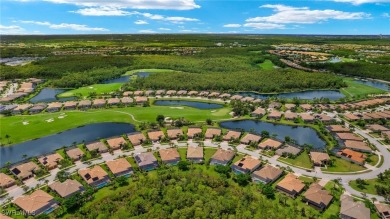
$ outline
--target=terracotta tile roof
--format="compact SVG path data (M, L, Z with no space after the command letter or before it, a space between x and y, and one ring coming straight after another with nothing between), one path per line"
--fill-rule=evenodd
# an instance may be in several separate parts
M156 95L160 95L165 94L165 90L157 90L156 93Z
M303 149L289 145L285 145L284 147L276 150L276 154L281 156L282 155L285 153L294 155L298 155L302 150Z
M232 139L239 139L241 135L241 132L229 130L223 138L224 140L229 141Z
M335 133L338 138L342 140L350 140L361 141L365 140L363 138L352 133Z
M362 141L356 141L350 140L346 140L344 143L347 148L354 150L373 151L372 150L368 145L368 144Z
M212 97L217 97L221 94L218 92L212 92L207 96Z
M3 173L0 173L0 188L4 188L9 186L15 183L15 179L14 179L11 177Z
M332 132L350 132L350 129L344 126L340 125L332 125L328 126L328 129Z
M8 216L1 213L0 214L0 219L12 219L12 218Z
M344 117L348 120L352 121L355 120L359 120L359 117L353 114L349 113L345 114L344 113Z
M65 109L67 107L76 107L77 103L76 101L66 101L65 103L64 101L64 105Z
M238 166L239 167L247 170L252 171L256 168L261 164L261 161L256 158L248 155L239 160L234 163L234 166Z
M361 202L355 202L351 196L345 195L341 195L340 199L341 203L340 214L347 216L351 218L366 219L370 219L370 210Z
M118 98L109 98L107 102L109 104L119 104L120 103L120 99Z
M124 103L133 103L134 102L132 98L128 97L123 97L122 99L121 97L121 102Z
M197 95L200 96L208 96L209 92L207 91L202 91Z
M285 104L285 108L289 110L290 110L296 107L296 105L294 104L287 104L289 103Z
M59 102L53 102L49 103L47 108L50 109L57 108L61 108L63 104Z
M222 131L220 130L222 129L212 128L208 128L205 133L205 138L213 138L215 136L220 136Z
M99 150L97 151L102 152L103 150L103 152L107 150L107 148L104 143L103 143L99 141L92 143L86 145L86 146L88 150L88 151Z
M25 178L29 176L34 172L39 170L41 169L38 165L33 162L27 162L11 168L11 171L17 176L21 178Z
M140 167L155 163L157 160L154 156L152 152L146 152L144 153L136 154L134 157L137 163Z
M150 140L155 141L161 140L161 138L163 138L165 136L163 132L161 131L150 131L149 133L148 131L148 136Z
M148 100L148 98L143 96L136 96L134 97L136 102L138 103L147 102Z
M239 95L233 95L233 97L232 95L230 99L233 100L239 100L243 98L243 96Z
M333 198L333 196L329 194L330 193L326 190L324 190L322 186L317 183L312 183L314 184L311 184L308 190L303 194L306 199L312 202L318 204L316 205L322 206L320 205L328 206Z
M390 209L389 205L388 205L381 203L377 203L376 202L375 207L377 211L382 217L384 219L389 219L390 217Z
M313 121L315 119L314 116L311 115L307 113L301 113L300 116L302 119L302 120L307 121Z
M194 136L202 133L202 129L200 128L188 128L187 135L189 138L193 138Z
M172 139L176 138L180 136L183 136L183 131L180 129L169 129L168 128L167 133L168 138Z
M281 118L282 114L282 113L276 110L274 110L270 112L267 117L270 118Z
M89 184L93 183L106 177L108 177L108 174L104 171L102 167L98 165L93 166L95 167L90 168L82 169L78 171L80 176Z
M154 93L154 91L152 90L147 90L146 92L145 90L145 95L148 96L152 96Z
M132 93L136 96L141 96L145 93L143 91L139 90L135 91Z
M383 126L378 124L370 124L372 125L367 125L366 128L372 131L389 131L389 128Z
M61 183L62 182L55 182L48 186L53 190L56 191L62 198L67 197L77 192L79 192L83 190L83 187L81 183L76 180L67 179L67 180Z
M56 153L41 157L38 160L41 164L49 169L51 169L57 167L59 161L64 159L63 158L63 157L57 153Z
M113 150L121 148L121 146L127 143L123 137L115 137L113 138L107 139L107 142L110 148L115 149Z
M203 159L203 148L198 146L199 147L189 146L188 145L187 152L187 158L198 159Z
M99 105L105 105L106 104L106 100L104 99L95 99L94 98L93 103L94 106Z
M133 95L133 92L131 91L127 91L123 93L123 96L129 96Z
M285 178L280 181L277 185L277 186L282 188L290 192L294 192L299 193L304 189L305 185L302 181L298 179L298 177L293 174L289 173L290 174L287 174Z
M169 148L165 149L160 149L159 152L161 159L163 162L167 162L179 159L180 161L180 156L176 148Z
M19 105L14 109L12 110L15 111L23 111L33 106L32 104L23 104Z
M266 114L266 110L262 108L258 108L252 112L252 114L261 115L265 115Z
M300 107L305 110L311 110L312 109L312 105L308 104L301 104Z
M298 116L298 114L296 113L290 112L286 112L284 113L285 119L292 120L297 118Z
M14 200L14 203L26 212L33 213L31 212L36 212L40 209L48 205L54 199L52 196L45 192L41 190L37 190L35 191L29 195L23 196L18 198Z
M165 93L168 95L173 95L177 93L177 91L175 90L169 90Z
M354 151L349 149L344 149L336 153L339 155L348 158L353 161L360 163L364 163L366 156L363 154L359 152Z
M243 137L240 142L244 144L248 144L254 142L252 143L257 143L261 140L261 136L256 135L248 133L248 134Z
M79 148L75 148L73 149L67 150L66 153L71 159L76 160L80 158L84 155L84 152Z
M92 102L89 100L83 100L81 101L80 101L78 106L80 107L91 106Z
M177 93L177 95L186 95L187 93L187 91L185 90L179 90Z
M196 91L191 91L189 92L188 93L189 96L197 95L199 93Z
M131 164L124 158L119 158L119 159L108 161L106 161L106 164L110 170L114 175L120 173L127 171L131 171Z
M314 164L320 165L325 161L329 161L330 159L329 155L326 153L320 152L316 152L312 151L314 152L310 152L310 157Z
M231 150L228 150L218 149L214 155L213 154L212 159L217 160L224 162L226 162L232 160L235 155L235 152Z
M253 173L254 176L257 176L262 178L266 180L274 181L275 180L281 175L283 171L280 169L276 167L274 167L270 165L267 165L261 169L254 172Z
M133 145L135 146L140 144L146 140L146 137L141 133L135 133L133 134L128 134L127 136L129 140L132 144Z
M223 98L227 98L231 97L231 94L225 93L222 94L218 97Z
M282 146L283 143L277 140L269 138L270 139L266 139L266 140L259 143L258 146L263 149L268 148L276 149Z

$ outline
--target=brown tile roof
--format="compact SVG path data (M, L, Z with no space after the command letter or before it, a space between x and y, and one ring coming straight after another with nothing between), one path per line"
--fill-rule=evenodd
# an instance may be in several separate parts
M340 125L332 125L328 126L328 129L332 132L350 132L350 129L344 126Z
M282 148L280 148L276 150L276 154L281 156L282 155L285 153L294 155L298 155L302 150L303 149L289 145L286 145Z
M188 145L187 152L187 158L198 159L203 159L203 148L198 146L199 147L189 146Z
M327 115L323 114L319 114L315 116L317 117L315 118L317 118L324 122L328 122L333 120L335 119Z
M165 93L168 95L173 95L177 93L177 91L175 90L169 90Z
M188 95L193 96L193 95L197 95L199 93L196 91L192 91L188 92Z
M94 98L93 103L94 106L99 105L105 105L106 104L106 100L104 99L95 99Z
M365 206L366 205L361 202L355 202L351 196L345 195L341 195L340 199L341 203L340 214L347 216L351 218L366 219L370 219L370 209Z
M307 121L313 121L315 119L314 116L311 115L307 113L301 113L300 116L302 120Z
M135 146L140 144L147 139L146 138L144 135L145 134L139 133L135 133L133 134L128 134L127 136L129 140L132 144L133 145Z
M152 96L154 93L154 91L152 90L147 90L146 92L145 90L145 95L148 96Z
M282 173L283 171L280 169L276 167L274 167L270 165L267 165L261 169L254 172L253 173L254 176L257 176L267 180L273 181L277 179Z
M189 138L193 138L194 136L202 133L202 129L200 128L188 128L187 135Z
M76 107L77 103L76 101L66 101L65 103L64 101L64 105L65 109L67 107Z
M61 108L63 104L59 102L53 102L49 103L47 108L49 109L56 108L54 109L58 108Z
M359 152L354 151L349 149L344 149L336 153L339 155L348 158L353 161L360 163L364 163L366 156L363 154Z
M123 96L129 96L133 95L133 92L131 91L127 91L123 93Z
M282 146L283 143L277 140L276 140L269 138L270 139L266 139L266 140L259 143L258 146L263 149L268 148L276 149Z
M141 96L145 93L143 91L139 90L135 91L132 93L136 96Z
M240 142L244 144L248 144L254 142L252 143L257 143L261 140L261 136L256 135L248 133L248 134L243 137Z
M23 111L33 106L32 104L23 104L19 105L14 109L12 110L17 111Z
M63 158L60 154L56 153L41 157L38 160L41 164L49 169L51 169L57 167L59 161L62 160L63 160Z
M345 114L344 113L344 117L348 120L352 121L355 120L359 120L359 117L353 114L349 113Z
M12 218L8 216L1 213L0 214L0 219L12 219Z
M146 152L144 153L136 154L134 157L137 163L140 167L145 166L150 164L154 164L152 163L157 162L157 160L153 154L152 152Z
M109 98L107 102L109 104L119 104L120 103L120 99L118 98Z
M67 180L61 183L62 182L55 182L48 186L53 190L56 191L62 198L67 197L77 192L79 192L83 190L83 187L81 183L76 180L67 179Z
M256 169L261 163L261 161L256 158L248 155L235 162L234 165L247 170L252 171Z
M243 102L253 102L254 100L254 98L252 97L245 97L240 100Z
M312 105L308 104L301 104L300 107L305 110L311 110L312 109Z
M107 148L104 143L103 143L99 141L92 143L86 145L86 146L89 151L98 150L100 152L102 151L106 151L107 149Z
M265 115L266 114L266 110L262 108L258 108L252 112L252 114L261 115Z
M150 131L152 132L148 132L148 136L150 140L155 141L157 141L164 137L164 133L161 131Z
M175 160L180 159L180 156L176 148L169 148L165 149L160 149L159 152L161 159L163 162L167 162Z
M222 129L212 128L208 128L205 133L205 138L213 138L215 136L220 136L222 131L220 130Z
M148 98L143 96L136 96L134 97L136 102L138 103L147 102L148 100Z
M183 133L182 129L169 129L168 128L167 133L168 138L173 139L183 135Z
M131 164L124 158L119 158L119 159L108 161L106 161L106 164L110 170L114 175L119 173L127 171L131 171Z
M285 178L280 181L277 185L277 186L282 188L290 192L294 192L299 193L304 189L305 185L302 181L298 179L298 177L293 174L289 173L290 174L287 174Z
M89 100L83 100L79 102L78 106L80 107L91 106L92 102Z
M377 211L382 217L384 219L389 219L390 217L390 209L389 205L388 205L381 203L377 203L376 202L375 207Z
M333 196L329 194L330 193L326 190L324 190L322 186L317 183L312 183L314 184L311 184L308 190L303 194L306 199L312 202L318 204L316 205L322 206L320 205L328 206L333 198Z
M84 154L84 152L79 148L72 148L74 149L67 150L66 153L70 158L75 160L81 158Z
M235 152L231 150L228 150L218 149L214 155L213 154L212 159L222 161L224 162L232 160L235 155Z
M316 164L320 165L325 161L329 161L330 159L329 155L327 153L319 152L310 152L310 157L314 164Z
M286 109L290 110L296 107L296 105L294 104L285 104Z
M233 97L232 95L230 99L233 100L239 100L243 98L243 96L239 95L233 95Z
M232 139L239 139L241 135L241 132L229 130L223 138L225 140L230 141Z
M17 176L21 178L25 178L31 175L32 173L41 169L38 165L33 162L27 162L11 168L11 171Z
M368 144L362 141L356 141L350 140L346 140L344 143L346 147L351 149L354 150L373 151L372 150L368 145Z
M31 213L36 212L40 209L48 205L54 199L52 196L45 192L41 190L37 190L35 191L29 195L23 196L18 198L14 200L14 203L26 212L27 212Z
M208 96L209 92L207 91L202 91L197 95L200 96Z
M177 95L186 95L187 93L187 91L185 90L179 90L177 93Z
M165 94L165 90L157 90L156 93L156 95L160 95Z
M107 139L107 142L110 148L115 149L113 150L121 148L121 146L127 143L123 137L115 137L113 138Z
M122 99L121 97L121 102L124 103L133 103L134 102L132 98L128 97L123 97Z
M106 177L108 177L108 174L104 171L102 167L98 165L93 166L95 167L90 168L82 169L78 171L80 176L89 184L93 183Z
M285 118L285 119L292 120L297 118L298 116L298 114L296 113L291 112L287 112L284 114Z
M218 92L212 92L207 96L212 97L217 97L221 94Z
M383 126L378 124L370 124L372 125L367 125L366 128L372 131L389 131L389 128Z
M341 139L342 140L350 140L361 141L365 140L363 138L352 133L335 133L337 137Z
M11 177L3 173L0 173L0 188L3 188L8 187L16 182L15 181L12 177Z
M270 112L267 117L270 118L281 118L282 114L282 113L276 110L274 110Z
M222 94L218 97L223 98L227 98L231 97L231 94L225 93Z

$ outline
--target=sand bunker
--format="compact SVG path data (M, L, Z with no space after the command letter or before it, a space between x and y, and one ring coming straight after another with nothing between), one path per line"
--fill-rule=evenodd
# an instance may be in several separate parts
M27 121L23 121L23 125L28 125L30 123Z
M54 119L52 117L51 119L45 120L45 121L49 123L54 121Z

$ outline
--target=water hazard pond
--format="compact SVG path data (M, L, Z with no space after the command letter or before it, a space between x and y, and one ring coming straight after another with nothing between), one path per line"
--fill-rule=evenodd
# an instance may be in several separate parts
M135 128L133 125L125 123L117 123L107 122L105 123L101 123L91 124L75 128L61 132L60 133L25 142L10 146L2 147L0 149L0 166L3 166L7 162L15 163L24 160L23 155L27 155L27 157L39 156L45 154L50 153L64 146L70 146L75 142L77 143L88 142L103 138L120 135L127 133L135 132Z
M221 104L211 103L203 102L191 101L173 100L156 100L154 103L154 105L161 106L187 106L199 109L216 109L221 108L224 106Z
M238 121L231 121L221 122L220 125L221 127L234 130L238 130L236 129L247 131L247 132L252 131L260 135L262 131L268 131L270 135L275 134L277 139L284 141L285 137L288 136L295 140L297 144L301 145L306 144L312 145L315 149L325 149L326 144L318 135L314 129L308 127L294 126L275 124L266 122L250 120L242 120Z

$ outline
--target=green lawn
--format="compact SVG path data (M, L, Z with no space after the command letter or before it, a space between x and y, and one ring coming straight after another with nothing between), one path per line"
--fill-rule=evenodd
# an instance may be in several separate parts
M385 91L377 88L362 84L356 82L352 79L350 78L345 78L344 81L347 85L349 87L343 88L340 91L345 95L348 97L363 96L370 94L377 94L386 93Z
M186 160L187 150L186 146L185 148L178 148L178 151L180 155L181 159L182 160Z
M283 161L285 161L284 162L292 164L292 165L307 168L312 168L312 164L310 160L310 158L307 152L305 151L298 156L294 159L289 158L285 158L281 157L277 159Z
M109 84L95 84L83 87L65 92L58 95L58 97L62 97L81 96L86 97L90 95L90 93L94 92L99 95L100 94L104 94L116 91L118 91L123 84L124 83L111 83Z
M370 165L374 166L378 163L379 159L378 155L374 154L370 154L369 156L368 154L368 157L370 161L366 163L368 163Z
M334 198L331 204L323 213L323 218L328 218L332 216L337 216L339 215L340 207L340 197L343 191L342 188L341 188L332 181L329 181L325 186L324 188L333 195Z
M266 60L262 63L257 65L260 67L265 70L270 70L274 69L274 64L271 62L273 61L271 61L267 59L268 60Z
M304 182L311 183L316 182L313 177L303 176L304 175L297 177Z
M331 159L334 160L334 164L333 166L329 166L326 168L322 168L323 171L334 172L352 172L364 170L367 169L362 166L358 165L346 160L333 156L331 156Z
M238 153L237 153L232 162L232 164L233 164L239 160L240 160L246 155Z
M204 157L205 163L207 163L217 150L216 148L204 148Z
M0 118L1 128L1 136L4 144L8 143L5 137L7 133L10 137L11 144L15 144L21 142L53 134L83 125L102 122L120 122L138 124L141 122L154 122L157 115L162 114L165 116L174 118L183 117L193 122L204 122L207 118L211 118L213 121L217 120L230 118L230 108L225 108L210 110L204 110L188 107L173 108L169 106L154 106L152 107L136 107L105 109L97 109L85 111L68 111L53 113L46 113L31 115L22 115ZM62 119L58 119L61 113L65 113L66 117ZM54 122L46 122L46 120L53 118ZM23 125L23 121L29 122L29 125ZM131 117L134 116L135 120Z
M381 184L377 182L377 179L367 179L369 180L364 180L366 183L363 188L359 188L356 182L356 180L350 181L349 184L352 188L358 191L365 192L365 193L377 195L377 193L375 187L376 184Z

